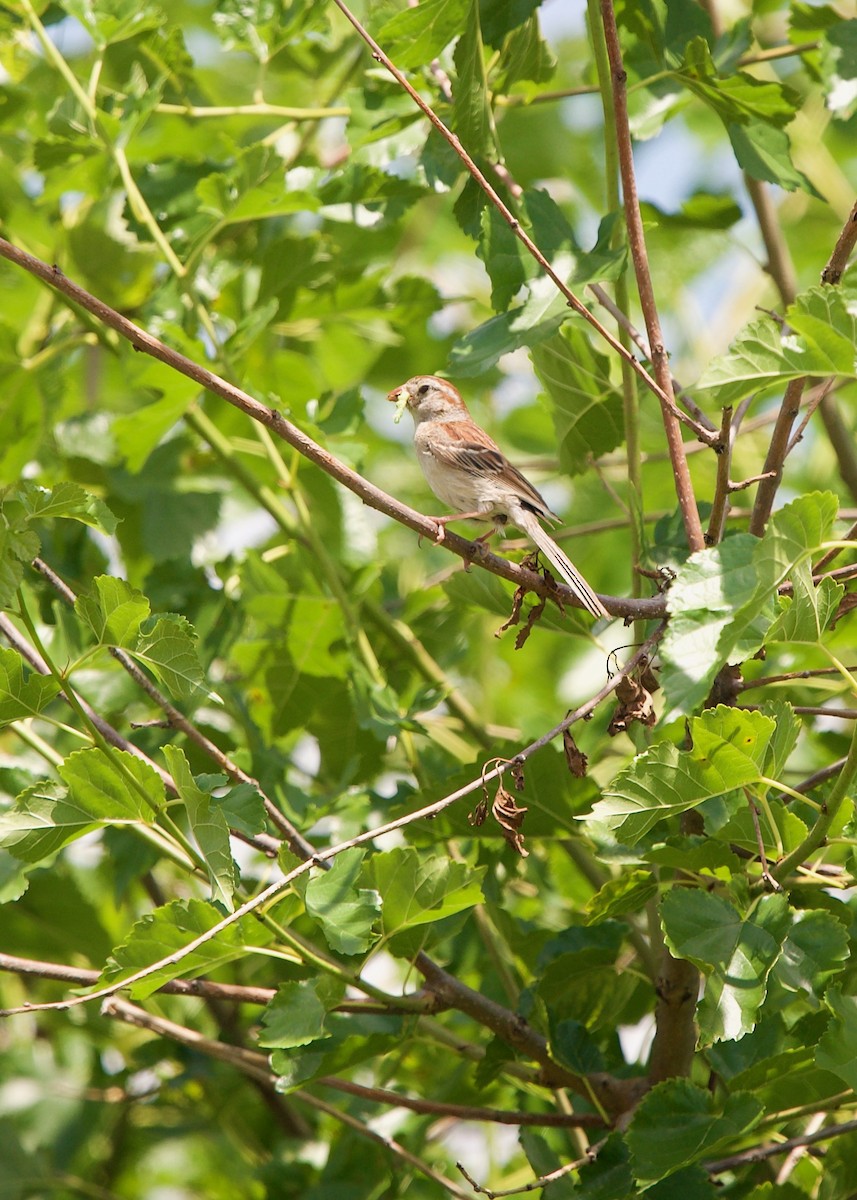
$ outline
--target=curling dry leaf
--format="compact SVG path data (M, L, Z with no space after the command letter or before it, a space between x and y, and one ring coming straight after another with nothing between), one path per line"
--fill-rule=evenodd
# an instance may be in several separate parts
M587 773L588 762L587 757L579 748L569 730L567 728L563 733L563 746L566 762L570 773L577 778L584 778Z
M530 852L523 847L523 835L519 832L528 808L519 806L510 792L500 783L498 787L492 807L492 813L500 825L505 839L521 857L527 857Z

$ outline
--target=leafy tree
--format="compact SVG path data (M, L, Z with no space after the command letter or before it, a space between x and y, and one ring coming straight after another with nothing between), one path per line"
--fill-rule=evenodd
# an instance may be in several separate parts
M856 291L846 269L857 234L854 199L857 25L843 6L707 0L587 0L585 18L571 6L472 0L346 4L275 0L13 0L0 6L3 434L0 444L0 787L2 1024L0 1189L4 1196L427 1197L533 1190L584 1197L845 1197L857 1190L857 975L852 965L857 691L854 660ZM475 413L569 519L560 536L617 619L594 624L532 555L475 545L468 525L437 543L434 510L386 393L425 371L455 379Z

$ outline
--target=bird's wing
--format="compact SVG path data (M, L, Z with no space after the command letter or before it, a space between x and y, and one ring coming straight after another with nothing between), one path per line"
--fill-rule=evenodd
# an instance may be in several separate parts
M437 426L439 437L428 437L425 442L431 454L439 461L470 472L475 476L492 477L507 484L517 495L522 505L544 519L558 520L539 493L520 471L508 460L488 434L472 423L447 422Z

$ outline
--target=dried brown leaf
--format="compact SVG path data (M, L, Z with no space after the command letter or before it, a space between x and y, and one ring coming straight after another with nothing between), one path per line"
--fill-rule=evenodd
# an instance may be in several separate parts
M567 728L563 733L563 747L568 768L572 775L578 778L583 778L587 775L588 758L579 748L569 730Z

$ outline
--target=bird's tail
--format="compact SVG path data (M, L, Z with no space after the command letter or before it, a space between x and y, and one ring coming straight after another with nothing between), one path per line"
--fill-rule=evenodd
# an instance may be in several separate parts
M522 508L520 514L516 513L514 523L523 529L567 584L590 614L597 618L609 617L610 615L590 586L550 535L545 531L534 514Z

